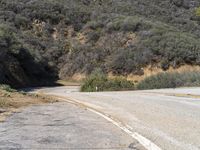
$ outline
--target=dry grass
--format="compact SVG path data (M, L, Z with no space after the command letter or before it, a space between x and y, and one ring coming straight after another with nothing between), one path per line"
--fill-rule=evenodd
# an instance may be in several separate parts
M166 94L166 95L180 97L185 97L189 98L200 99L200 96L199 95L185 94Z
M151 75L156 75L160 73L167 72L168 73L179 72L177 73L187 72L200 71L200 66L183 65L182 67L176 68L170 67L167 71L163 71L162 69L158 67L148 66L144 68L143 67L144 75L140 75L128 74L126 77L122 75L113 75L111 72L107 74L109 79L121 78L125 78L130 81L134 81L132 82L137 83L143 80L148 77L153 76ZM64 80L60 80L56 83L58 83L62 85L79 86L85 79L87 75L86 74L82 74L76 73L78 74L75 74L71 77L69 77Z
M66 80L58 80L56 83L60 85L67 86L80 86L81 84L81 82L80 81L72 80L68 80L70 79Z
M72 76L66 76L63 78L61 79L63 80L59 80L58 83L61 82L62 83L66 82L64 83L68 82L75 83L80 83L85 79L87 75L83 73L77 73Z
M59 101L52 98L45 96L34 94L29 94L14 92L9 92L2 90L0 90L0 122L4 121L6 117L14 112L19 111L19 109L28 106L37 104L52 103L57 102Z
M167 72L171 73L178 72L178 73L187 72L200 71L200 66L195 66L186 65L182 66L178 68L174 68L170 67L169 70L165 71L164 72L161 68L149 66L143 69L144 71L144 75L133 75L131 74L127 76L127 80L128 80L132 81L136 83L141 81L150 76L159 74L160 73L166 72L169 73Z

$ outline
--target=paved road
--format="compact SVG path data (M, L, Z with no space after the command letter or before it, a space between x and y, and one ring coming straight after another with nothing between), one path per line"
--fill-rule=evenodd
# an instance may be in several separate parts
M43 105L33 106L25 109L21 112L15 114L7 119L5 123L0 123L0 149L3 150L60 150L77 150L88 149L86 150L104 149L115 150L120 149L124 150L135 149L142 150L143 148L137 141L133 139L123 132L117 128L111 123L103 118L89 111L82 107L77 106L64 102L60 103L48 104Z
M111 122L116 125L117 121L124 125L117 125L121 129L128 134L139 141L139 142L145 146L145 139L147 143L150 142L158 146L151 149L159 149L174 150L196 150L200 149L200 99L196 98L182 97L177 97L168 95L169 93L184 94L191 94L200 95L200 88L191 88L159 90L138 91L128 92L109 92L87 93L82 93L78 92L78 87L58 87L56 88L46 88L38 91L45 93L45 94L56 95L69 102L79 104L92 109L103 114L104 114L110 118L115 118L112 120L117 120L116 122ZM139 139L133 135L137 134L141 137ZM149 149L148 146L146 143L146 148ZM122 128L126 126L128 128Z

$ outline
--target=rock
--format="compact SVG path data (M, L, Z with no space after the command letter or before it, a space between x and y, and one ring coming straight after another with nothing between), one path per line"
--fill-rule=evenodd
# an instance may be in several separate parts
M1 109L0 107L0 113L2 113L6 112L6 109Z

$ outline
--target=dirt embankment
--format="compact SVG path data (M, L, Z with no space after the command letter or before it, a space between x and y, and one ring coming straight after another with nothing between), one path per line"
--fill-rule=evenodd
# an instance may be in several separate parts
M4 121L6 117L12 114L13 113L20 111L20 109L21 109L27 106L39 104L48 103L53 103L58 101L54 99L49 97L35 94L30 94L15 92L10 92L3 90L0 89L0 122Z

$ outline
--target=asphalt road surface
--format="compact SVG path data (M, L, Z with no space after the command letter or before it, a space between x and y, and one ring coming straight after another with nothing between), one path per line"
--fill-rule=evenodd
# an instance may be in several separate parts
M59 103L35 106L30 107L25 109L21 112L15 114L7 119L6 122L0 124L0 149L54 149L100 149L132 149L141 150L145 149L150 150L196 150L200 149L200 88L165 89L165 90L131 91L119 92L106 92L84 93L79 93L79 87L75 86L69 86L65 87L59 87L32 89L31 92L39 92L45 94L54 96L64 102Z
M21 112L15 114L7 119L5 123L0 123L0 150L100 150L102 149L115 150L144 149L139 143L117 128L111 123L103 118L87 110L71 104L64 102L66 103L58 103L33 106L25 109Z
M200 88L193 88L171 89L159 90L137 91L115 92L106 92L86 93L82 93L78 92L78 87L70 86L72 87L43 88L45 89L35 90L43 93L57 96L61 99L66 101L86 108L95 114L109 121L119 129L131 137L131 138L136 140L147 149L158 150L158 149L175 150L196 150L200 149L200 100L197 95L200 95ZM195 95L193 98L191 95Z

